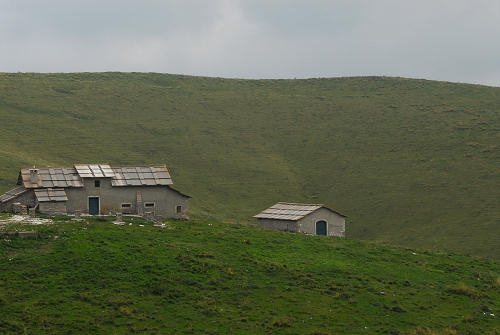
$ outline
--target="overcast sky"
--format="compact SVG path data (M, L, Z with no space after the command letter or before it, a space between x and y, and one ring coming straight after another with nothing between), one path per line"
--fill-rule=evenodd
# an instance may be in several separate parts
M0 0L0 72L49 72L126 71L154 72L240 78L295 78L376 75L398 76L484 84L500 86L500 0L327 0L197 0Z

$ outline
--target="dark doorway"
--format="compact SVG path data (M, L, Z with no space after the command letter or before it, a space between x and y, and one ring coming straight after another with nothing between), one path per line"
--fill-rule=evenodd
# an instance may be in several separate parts
M92 215L99 215L100 211L99 204L99 198L97 197L89 197L89 214Z
M327 235L327 225L325 221L320 221L316 222L316 235Z

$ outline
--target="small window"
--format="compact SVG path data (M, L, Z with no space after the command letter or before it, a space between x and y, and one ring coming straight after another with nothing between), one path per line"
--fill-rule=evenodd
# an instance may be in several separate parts
M132 205L129 203L122 203L121 206L121 208L131 208Z
M182 211L182 206L178 205L180 206L176 206L176 213L181 213Z
M144 205L146 208L150 208L155 207L155 203L153 202L148 202L144 203Z
M100 180L95 180L94 183L95 183L95 187L98 188L100 187Z

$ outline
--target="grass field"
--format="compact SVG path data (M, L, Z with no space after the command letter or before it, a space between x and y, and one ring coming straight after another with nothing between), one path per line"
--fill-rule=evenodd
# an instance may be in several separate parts
M40 235L39 240L25 240L14 237L1 237L0 250L0 334L66 334L81 333L104 334L142 333L153 334L258 334L263 333L296 334L498 334L500 330L500 264L493 260L443 253L438 254L418 249L408 249L344 239L299 235L258 229L249 225L194 221L171 221L162 229L136 219L126 218L133 225L118 226L111 224L111 218L94 219L89 222L65 222L63 218L51 225L35 226L9 225L7 231L36 229Z
M94 162L121 164L167 163L177 188L192 196L192 216L241 223L276 201L320 202L348 215L347 233L349 237L416 247L435 248L500 258L500 88L410 79L374 77L295 80L242 80L139 73L84 73L80 74L0 74L0 190L5 191L15 183L19 166L55 166Z

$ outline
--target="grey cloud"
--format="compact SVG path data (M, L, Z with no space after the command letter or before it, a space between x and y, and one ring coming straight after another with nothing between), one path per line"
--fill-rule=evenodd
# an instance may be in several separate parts
M154 1L110 0L106 1L18 0L0 0L0 71L67 72L90 71L145 71L228 77L261 78L325 77L355 75L390 75L487 84L500 86L500 45L497 41L500 31L500 2L481 0L424 0L416 2L389 0L328 1L270 0Z

